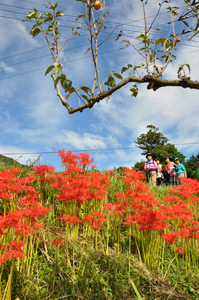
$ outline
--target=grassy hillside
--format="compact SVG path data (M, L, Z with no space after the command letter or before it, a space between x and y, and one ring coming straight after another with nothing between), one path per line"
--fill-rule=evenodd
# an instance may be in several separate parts
M5 167L9 168L12 167L20 167L25 166L19 163L15 160L9 157L7 157L3 155L0 154L0 168Z
M165 186L151 188L144 181L144 173L126 169L121 176L112 171L99 172L85 167L92 163L88 156L84 154L76 155L62 151L63 160L67 171L57 174L52 166L42 165L23 171L17 169L0 171L0 233L0 299L7 300L130 300L199 300L199 181L186 178L181 185L173 187Z

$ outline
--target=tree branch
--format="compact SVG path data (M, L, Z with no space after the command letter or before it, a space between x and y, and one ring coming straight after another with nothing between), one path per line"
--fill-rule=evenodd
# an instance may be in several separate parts
M155 92L158 88L172 86L186 88L195 89L199 90L199 81L191 81L189 77L183 78L178 80L164 79L159 78L150 76L151 75L147 75L143 77L139 77L131 76L126 78L122 80L117 84L113 87L108 90L101 93L95 96L90 98L89 103L81 106L77 108L71 108L68 110L69 114L72 114L79 111L81 112L85 109L88 108L92 108L95 104L96 103L108 97L118 90L120 89L127 84L131 82L142 83L149 83L147 87L147 89L153 89Z

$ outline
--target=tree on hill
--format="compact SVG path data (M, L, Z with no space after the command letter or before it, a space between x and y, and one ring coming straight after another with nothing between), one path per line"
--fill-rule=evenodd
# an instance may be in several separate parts
M147 128L149 129L146 134L142 134L137 138L136 143L135 141L137 147L143 151L141 155L146 155L147 153L151 153L154 159L158 157L163 164L164 162L164 157L169 156L173 161L176 157L179 158L180 162L184 162L185 161L185 157L182 153L178 151L174 144L168 143L169 139L162 134L164 133L159 132L159 128L158 128L153 125L148 125ZM144 164L146 160L142 160L141 162L136 162L134 166L135 170L143 170Z
M50 73L53 80L57 95L70 114L90 108L100 101L109 97L128 83L133 83L130 89L132 97L136 97L138 93L138 84L147 83L147 89L155 91L160 88L170 86L194 89L199 89L199 81L195 81L189 78L190 66L185 62L176 70L177 78L163 78L165 71L170 63L176 59L175 51L181 40L180 36L176 36L174 25L180 22L185 25L186 30L181 33L183 34L192 32L191 38L198 33L198 1L183 0L180 4L182 5L186 4L187 11L181 15L178 14L179 8L175 6L175 2L173 1L174 6L168 6L168 0L163 0L157 7L157 12L155 17L150 24L147 23L146 6L148 1L140 1L143 9L144 23L143 29L135 40L140 42L138 46L131 40L125 32L120 31L116 39L121 39L125 46L130 47L140 54L141 61L134 66L129 63L124 66L120 66L120 71L111 71L103 78L99 72L99 51L112 34L118 32L120 24L110 31L106 21L110 14L107 10L105 0L101 0L101 14L96 13L96 0L76 0L82 4L82 13L74 19L78 24L77 28L72 28L72 32L63 41L60 36L60 20L64 15L62 11L58 10L58 3L53 4L49 3L47 7L48 12L41 13L35 8L26 16L26 20L33 24L30 34L35 37L42 33L48 45L53 61L52 65L47 68L45 75ZM84 85L76 88L73 84L69 74L65 74L63 63L63 49L73 36L81 36L81 29L86 30L89 36L90 45L87 51L91 53L93 64L94 74L93 83L91 87ZM166 10L170 13L170 18L166 22L171 24L169 32L153 26L164 4L167 4ZM123 75L126 71L130 72L127 77ZM107 33L106 37L101 35L102 31ZM152 29L158 31L154 36ZM195 20L196 26L192 26ZM191 20L191 25L188 24L189 20ZM169 5L172 4L170 0Z
M156 146L161 145L159 146L164 146L168 141L168 140L160 131L159 133L159 128L154 126L155 125L147 125L148 130L149 129L146 134L141 134L137 139L135 142L136 146L142 150L143 152L140 154L145 155L150 152L151 153L153 152Z

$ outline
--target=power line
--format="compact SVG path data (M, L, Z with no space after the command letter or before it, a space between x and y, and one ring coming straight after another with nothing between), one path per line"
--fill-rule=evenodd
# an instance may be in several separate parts
M124 25L128 26L132 26L140 28L143 28L137 25L129 25L129 23L136 22L140 20L144 20L142 19L144 18L138 20L134 20L128 23L124 24L120 24L120 26L124 26ZM13 57L23 54L27 54L24 52L20 54L16 54L12 56L9 56L2 59L7 59ZM19 20L21 20L21 19L9 17L7 16L0 16L0 17L5 18L3 17L7 18ZM138 30L136 30L122 29L125 30L136 32L141 32ZM62 27L67 27L71 28L70 26L60 25ZM46 47L41 47L37 48L39 49L44 48L49 46L44 46ZM110 34L110 32L104 31L106 32L102 32L105 33ZM72 22L71 20L64 20L62 21L67 21ZM34 51L38 49L33 50L26 51L28 52L27 53L30 51ZM114 23L114 22L111 21L110 23ZM165 25L166 24L162 24L161 26ZM85 36L86 35L82 35L81 37ZM115 21L115 24L119 24L117 23ZM112 28L116 28L114 27L109 27ZM133 38L135 37L131 37L129 38ZM14 7L16 6L11 6ZM113 33L116 34L118 33ZM5 3L4 5L6 5Z
M139 21L143 21L144 20L143 16L142 18L135 20L129 20L131 21L126 23L122 24L124 23L119 24L119 25L124 26L124 25L127 26L133 26L129 24L134 23L135 23ZM26 8L12 5L4 4L0 3L0 5L2 5L15 8L24 9L28 9L30 8ZM157 15L153 15L151 16L147 16L146 19L152 18L156 16ZM107 23L114 23L118 25L118 24L118 23L111 21L106 20ZM70 15L66 15L65 13L65 16L76 18L77 16ZM167 11L165 12L161 13L158 15L166 14L170 13ZM10 11L11 12L16 13L23 14L22 12ZM64 20L66 19L62 18L62 21L65 21L74 22L70 20ZM166 25L164 24L160 25L162 26ZM48 12L46 11L40 11L43 12ZM31 7L30 11L32 9ZM119 18L122 19L124 18ZM13 19L15 19L14 17ZM137 27L139 27L138 25Z
M44 67L29 71L27 71L22 73L9 76L8 77L0 78L0 81L3 80L9 79L15 77L16 77L27 74L43 70L47 68L49 66L45 67ZM127 47L125 46L123 47L103 52L102 52L98 54L99 56L104 54L111 53L117 51L124 50L122 49L127 49ZM69 63L71 62L83 60L83 59L87 59L92 57L92 55L85 57L81 57L77 59L75 59L68 61L62 63L64 64Z
M22 73L9 76L8 77L0 78L0 81L3 80L9 79L15 77L21 76L27 74L39 71L46 69L48 66L40 68L33 70L27 71ZM107 51L102 52L98 54L100 56L104 54L105 54L109 53L126 49L128 49L128 47L124 46L125 47L120 47L120 48ZM64 62L61 64L66 64L71 62L78 61L85 59L91 58L92 56L91 54L90 56L77 58L69 61ZM0 69L4 69L15 65L25 63L23 62L19 62L21 63L18 63L4 67L0 68ZM48 55L50 54L46 55L36 58L35 59L43 58L43 57L50 56ZM70 49L68 50L70 50L80 47L78 46ZM195 50L197 51L190 51L190 52L191 53L199 51L199 50ZM35 58L28 60L29 61L34 59ZM186 52L185 54L190 53L188 52ZM192 45L194 47L198 47L193 45ZM182 45L184 45L183 43ZM183 52L182 53L183 55Z
M141 151L142 150L137 147L136 146L134 147L126 147L116 148L98 149L79 149L73 150L69 149L66 151L79 152L91 152L112 151L116 151L133 150L137 150ZM15 153L3 153L0 155L31 155L48 154L58 154L58 151L42 151L40 152L33 152ZM176 146L193 145L198 145L199 143L199 142L189 142L191 143L186 143L174 144L172 144Z

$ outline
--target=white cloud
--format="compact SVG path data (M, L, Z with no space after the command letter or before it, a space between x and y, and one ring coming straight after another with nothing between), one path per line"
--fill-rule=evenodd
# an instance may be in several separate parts
M4 62L0 62L0 71L2 69L3 70L7 73L11 73L15 72L15 69L13 67L7 66Z

